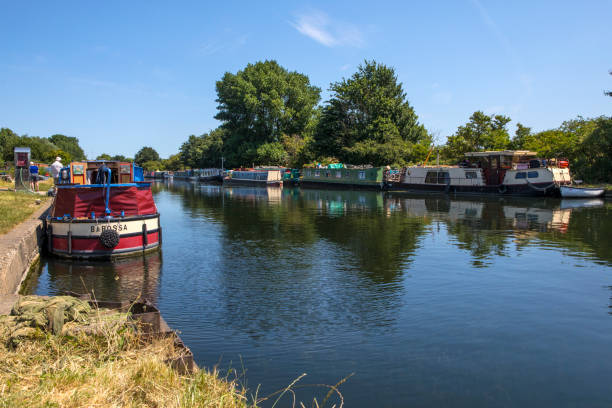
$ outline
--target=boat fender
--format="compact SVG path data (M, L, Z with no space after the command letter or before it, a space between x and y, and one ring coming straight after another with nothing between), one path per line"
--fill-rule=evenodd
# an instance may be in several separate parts
M505 194L507 190L507 186L502 184L502 186L500 187L498 187L498 192L501 194Z
M108 229L106 229L101 232L99 239L103 246L107 248L113 248L117 246L119 242L119 234L114 230Z

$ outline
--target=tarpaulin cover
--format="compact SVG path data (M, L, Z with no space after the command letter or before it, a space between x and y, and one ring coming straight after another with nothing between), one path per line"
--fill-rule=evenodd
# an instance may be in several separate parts
M89 187L87 188L58 188L53 211L53 217L61 217L68 213L72 218L91 217L91 212L95 212L96 218L105 216L105 204L106 188L102 187ZM157 213L157 211L149 185L145 186L119 186L110 188L109 208L111 209L113 215L117 216L123 211L125 216L148 215Z

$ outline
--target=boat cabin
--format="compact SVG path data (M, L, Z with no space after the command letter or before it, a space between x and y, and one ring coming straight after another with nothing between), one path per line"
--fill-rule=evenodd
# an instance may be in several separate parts
M104 165L111 170L111 175L110 184L123 184L137 182L143 182L144 178L143 169L137 166L132 162L110 161L94 160L96 161L89 161L73 162L60 170L59 180L59 184L71 184L86 185L97 184L99 169Z
M490 185L497 185L502 184L507 170L514 169L521 169L546 167L546 162L538 160L536 152L520 150L515 151L509 150L504 151L496 151L470 152L465 154L466 159L460 163L460 167L474 167L483 169L483 176L485 184Z

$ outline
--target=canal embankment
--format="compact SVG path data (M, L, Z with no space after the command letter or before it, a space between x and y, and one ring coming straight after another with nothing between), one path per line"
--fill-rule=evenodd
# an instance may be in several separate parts
M3 298L1 303L6 303L11 296L7 297L5 295L13 295L18 293L21 284L26 277L31 267L38 259L40 255L45 236L44 218L48 212L52 202L51 199L41 203L37 209L23 221L4 234L0 235L0 252L2 256L0 259L0 298Z

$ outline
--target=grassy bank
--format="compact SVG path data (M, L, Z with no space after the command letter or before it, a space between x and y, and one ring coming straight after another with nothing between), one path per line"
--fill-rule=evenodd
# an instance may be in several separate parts
M16 225L23 221L33 213L36 209L40 208L40 204L35 203L39 200L43 203L50 199L50 197L23 192L5 191L0 191L0 234L3 234L9 231Z
M127 316L116 312L90 309L80 304L62 305L66 298L54 298L42 310L36 305L23 308L21 316L0 316L0 384L0 407L7 407L209 407L230 408L247 406L245 392L236 382L221 378L213 371L200 370L190 375L180 375L163 362L177 353L171 339L144 341L127 321ZM58 308L64 317L58 328Z

